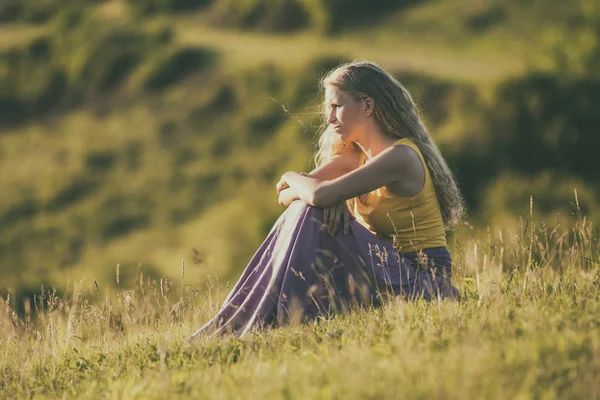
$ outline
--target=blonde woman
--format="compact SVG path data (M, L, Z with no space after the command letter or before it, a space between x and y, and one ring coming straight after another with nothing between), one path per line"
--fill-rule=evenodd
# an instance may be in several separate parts
M230 293L218 314L192 335L230 333L240 336L254 328L297 322L357 306L378 304L385 295L402 295L408 298L456 298L459 292L451 284L452 264L446 241L446 231L456 228L464 214L463 201L454 177L419 117L418 110L409 93L394 77L372 62L360 61L342 65L326 75L322 82L324 93L324 123L317 153L317 168L308 174L286 172L276 186L280 204L289 207L280 217Z

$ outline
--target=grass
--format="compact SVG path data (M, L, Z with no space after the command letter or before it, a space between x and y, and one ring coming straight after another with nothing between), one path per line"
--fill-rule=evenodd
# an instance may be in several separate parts
M290 95L302 85L290 77L308 68L307 60L323 55L372 58L395 71L414 70L449 80L472 82L480 88L523 70L522 51L539 52L517 33L512 41L501 25L482 35L467 35L449 14L456 9L451 1L431 2L405 14L390 15L377 30L367 26L332 38L310 32L288 35L225 31L203 25L197 15L168 17L181 44L212 46L219 52L219 74L194 77L163 92L132 99L113 97L125 105L103 112L101 103L2 132L0 166L8 172L0 177L6 195L1 206L26 215L11 227L4 226L2 240L15 258L3 263L2 290L11 294L0 300L0 398L390 398L600 398L600 258L597 228L576 214L572 226L546 226L530 215L514 226L489 205L500 225L483 232L466 229L452 241L456 283L463 296L462 302L408 302L398 299L376 310L364 310L303 325L256 333L243 338L204 338L189 344L184 339L216 312L255 243L259 243L268 220L280 210L274 203L271 173L296 168L310 158L306 126L294 120L272 128L269 145L248 151L248 144L264 140L248 127L269 123L270 117L284 115L279 103L299 102L291 111L301 113L305 103L314 102L311 92ZM92 173L85 168L98 168L98 193L67 204L61 213L46 205L69 188L69 182ZM145 208L149 226L104 241L97 234L115 209L135 216ZM46 28L11 24L0 27L0 48L24 44ZM451 107L443 112L455 116L436 128L449 144L460 140L470 120ZM487 196L497 204L508 186L511 200L504 208L514 213L513 200L532 191L527 180L518 194L511 180L499 182ZM230 109L212 116L211 101L231 89L233 94ZM232 141L229 156L211 156L223 137ZM29 217L21 205L29 198L41 204L39 213ZM107 18L120 18L123 10L113 4L102 9ZM14 299L19 284L27 283L28 304ZM207 190L216 170L225 171L218 189ZM114 160L114 167L105 170L89 160ZM192 264L192 247L200 250L205 262ZM41 281L56 284L55 288L28 289ZM84 240L78 259L63 259L73 251ZM175 210L184 212L180 222L168 222ZM427 26L439 21L445 38ZM538 28L524 16L524 29ZM153 198L159 206L147 206L144 200ZM466 15L470 7L461 4L459 12ZM179 265L185 258L185 275Z
M350 58L359 58L376 60L387 68L397 71L419 71L425 74L458 81L481 83L495 81L521 73L525 70L526 64L521 57L509 57L496 51L483 53L473 52L455 47L449 47L431 40L417 41L409 36L398 33L374 36L370 31L367 35L349 34L337 37L324 37L319 33L307 32L285 35L276 35L258 32L239 32L208 27L197 22L195 17L174 21L180 42L187 45L208 46L218 51L223 56L223 64L228 71L236 71L269 63L286 68L302 65L305 60L335 54Z
M366 19L355 26L348 26L337 35L325 36L317 30L308 29L297 33L281 34L256 31L238 31L211 27L208 13L200 12L168 18L183 43L212 47L224 56L226 68L234 70L267 62L286 67L302 64L303 60L325 55L338 54L351 58L364 58L376 60L387 67L399 71L419 71L425 74L447 79L481 84L497 81L521 74L529 69L548 69L546 53L551 50L548 35L556 34L574 19L580 7L576 4L553 1L551 7L547 2L537 1L525 3L514 0L504 2L497 0L467 0L460 2L453 0L418 2L411 6L387 13L373 20Z
M0 51L12 47L16 47L20 45L25 44L39 36L41 36L47 29L45 26L33 26L29 24L19 24L15 23L9 24L0 24Z
M600 244L593 227L582 217L572 227L548 227L534 222L533 210L516 232L505 236L479 233L457 240L454 246L455 282L462 293L462 301L407 302L396 298L380 308L355 312L296 326L254 332L242 338L202 338L189 344L184 338L216 312L229 286L213 279L200 291L186 284L186 271L193 267L181 265L181 276L153 281L145 277L139 268L132 288L116 290L105 289L92 282L69 283L61 299L44 287L20 317L15 311L16 306L10 298L3 299L0 309L1 335L0 396L8 398L171 398L384 398L599 398L600 390ZM114 278L121 285L118 267Z

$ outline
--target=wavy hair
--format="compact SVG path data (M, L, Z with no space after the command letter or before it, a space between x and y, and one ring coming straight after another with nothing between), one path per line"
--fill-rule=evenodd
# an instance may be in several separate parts
M373 117L384 133L393 138L408 138L417 145L422 154L431 176L446 229L451 230L457 229L466 212L464 201L455 178L419 116L419 111L409 92L401 83L375 63L366 61L355 61L350 63L343 64L326 74L321 81L322 91L330 84L347 93L357 101L371 97L374 102ZM323 123L320 130L315 158L317 166L325 164L335 155L359 147L354 143L345 143L331 129L327 123L327 105L323 102Z

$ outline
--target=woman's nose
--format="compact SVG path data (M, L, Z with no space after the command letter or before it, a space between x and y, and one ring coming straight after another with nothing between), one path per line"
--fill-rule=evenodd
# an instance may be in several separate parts
M329 115L328 119L328 123L331 124L335 123L336 121L335 112L332 110Z

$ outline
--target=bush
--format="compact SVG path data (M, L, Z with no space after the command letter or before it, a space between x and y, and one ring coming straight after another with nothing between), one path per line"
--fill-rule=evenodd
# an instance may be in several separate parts
M479 33L486 31L505 20L507 16L507 12L504 5L495 3L482 8L473 10L466 18L465 23L466 27L470 29L471 31Z
M11 2L10 1L0 4L0 22L9 22L17 20L21 11L23 5L14 1Z
M299 0L310 15L312 25L326 33L334 33L346 27L365 24L371 22L376 18L387 12L409 6L417 2L419 0L374 0L370 1L356 0Z
M510 173L500 175L482 191L484 218L490 223L501 222L509 215L521 215L525 216L529 214L530 195L533 197L533 207L535 215L550 224L556 223L558 213L561 222L580 215L595 220L598 216L598 191L591 185L587 184L580 179L563 174L546 171L532 177L528 177ZM575 199L575 190L577 190L577 203Z
M99 1L91 0L4 0L0 5L0 22L13 22L17 21L35 23L44 23L50 20L65 10L65 8L74 8L81 9Z
M103 92L116 87L121 83L143 58L147 50L146 37L138 32L130 31L117 31L100 38L96 41L88 44L87 49L82 49L85 59L81 61L79 68L73 72L72 79L79 86L81 91L94 92Z
M497 94L497 99L488 112L488 127L491 137L498 169L508 169L523 173L531 174L546 170L569 173L596 182L600 177L600 159L597 154L600 147L600 136L597 131L600 121L600 81L592 78L565 78L549 74L534 74L509 81L499 87Z
M209 65L213 58L213 53L205 49L191 48L183 48L171 51L157 58L152 64L143 81L143 88L154 90L162 89Z
M242 1L234 0L223 0L214 3L211 9L214 24L218 25L239 27L245 29L254 29L268 31L291 31L301 29L312 25L323 32L330 33L336 32L345 27L365 23L389 11L413 4L417 0L374 0L369 2L358 0L246 0Z
M67 83L63 69L43 63L43 57L31 57L31 47L20 50L11 50L0 54L0 71L4 72L0 89L0 111L0 122L14 123L30 115L42 113L48 107L55 105L65 93Z
M129 5L137 12L140 14L145 15L168 12L179 12L203 7L211 3L212 0L127 0Z
M133 25L121 24L111 24L70 9L57 16L50 35L36 39L24 46L0 52L0 124L12 124L60 110L66 110L92 100L99 100L119 90L136 70L142 70L143 82L138 88L161 89L205 67L212 59L212 54L205 50L192 48L172 49L171 30L160 28L149 31Z
M294 31L308 26L310 17L305 7L296 0L252 0L246 1L228 0L224 0L215 3L211 10L212 20L214 24L224 26L230 26L248 29L254 29L266 31Z

